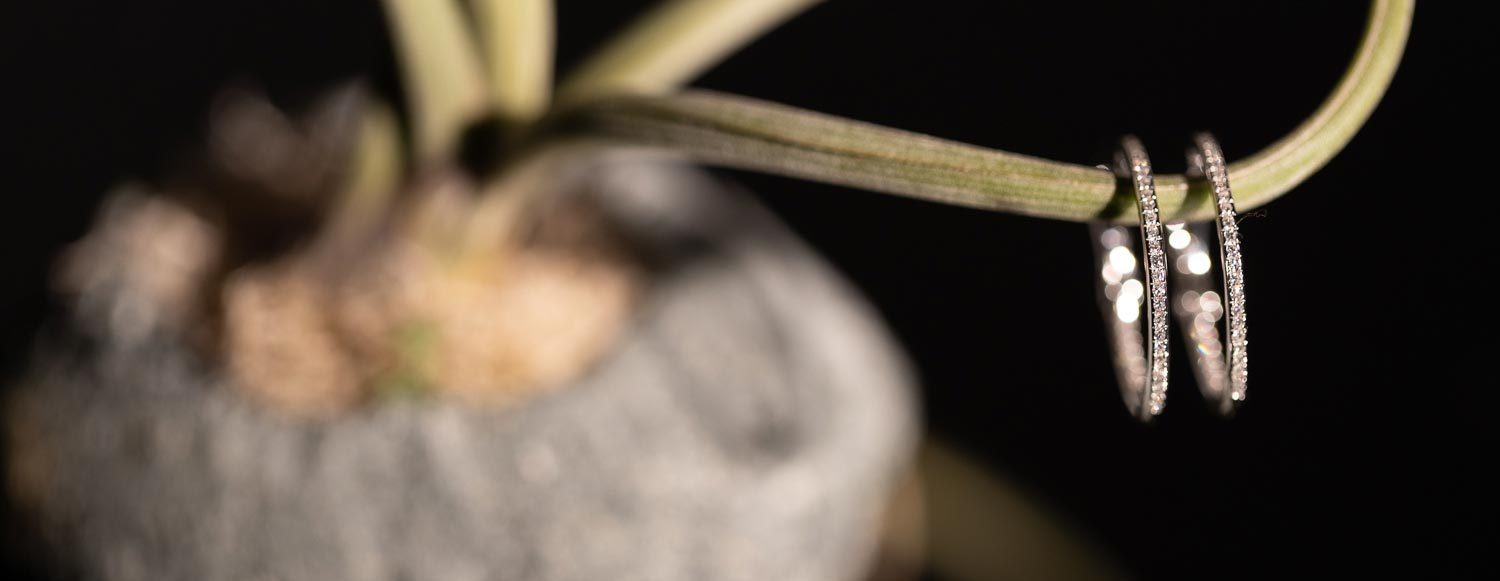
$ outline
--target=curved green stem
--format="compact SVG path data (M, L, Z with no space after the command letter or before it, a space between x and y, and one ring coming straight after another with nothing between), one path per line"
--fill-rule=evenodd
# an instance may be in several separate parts
M1384 94L1398 67L1409 34L1416 0L1376 0L1372 3L1366 30L1354 60L1333 92L1311 116L1289 134L1258 153L1230 165L1229 170L1237 201L1244 196L1252 208L1282 195L1328 163L1352 138L1369 117ZM1206 208L1194 215L1207 218L1212 211ZM1180 199L1187 192L1180 186L1174 194ZM1201 194L1204 201L1211 197L1205 187ZM1158 196L1163 195L1158 185Z
M601 96L620 93L659 94L675 89L766 31L820 0L665 0L595 54L566 79L559 92L559 100L568 103L577 103Z
M979 147L745 98L700 91L659 97L615 97L584 104L571 112L572 127L586 136L671 150L705 162L870 189L889 193L999 211L1066 220L1112 219L1134 221L1131 205L1109 206L1114 197L1128 198L1111 173L1094 167L1064 163ZM1372 112L1395 74L1410 27L1414 0L1374 0L1364 36L1353 62L1331 95L1307 121L1270 147L1228 167L1239 209L1250 209L1276 199L1327 163L1351 138ZM1156 180L1159 206L1166 217L1206 220L1213 212L1207 187L1178 175L1159 175Z

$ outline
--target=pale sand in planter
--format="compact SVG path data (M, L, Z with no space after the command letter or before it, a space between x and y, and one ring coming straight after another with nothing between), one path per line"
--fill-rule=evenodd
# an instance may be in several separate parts
M266 579L308 580L647 579L841 580L857 578L868 563L880 510L915 438L914 406L903 356L857 295L762 209L695 169L637 162L605 166L594 189L611 214L658 264L635 318L614 347L583 379L509 408L471 408L446 399L397 401L328 420L291 419L248 400L176 344L157 335L85 346L76 340L48 341L7 408L10 489L21 509L33 516L57 558L84 579L183 581Z

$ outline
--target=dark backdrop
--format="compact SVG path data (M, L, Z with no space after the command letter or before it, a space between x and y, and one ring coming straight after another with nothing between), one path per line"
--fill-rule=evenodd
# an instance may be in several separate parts
M1346 150L1292 193L1244 218L1255 377L1249 403L1232 422L1212 418L1187 382L1174 389L1168 413L1153 427L1128 420L1116 394L1092 289L1093 268L1084 225L967 210L756 174L723 172L750 187L867 292L913 355L923 379L929 430L983 459L1083 530L1140 579L1253 578L1395 572L1438 578L1493 577L1500 525L1492 466L1496 457L1493 284L1485 284L1500 266L1486 222L1495 215L1490 100L1473 80L1494 75L1495 40L1483 16L1451 2L1420 5L1402 69L1378 110ZM1100 163L1121 133L1140 134L1165 173L1182 170L1181 152L1193 130L1215 131L1231 160L1257 151L1295 126L1318 105L1342 73L1361 34L1364 2L992 2L843 0L818 7L707 74L698 85L1016 152L1080 163ZM378 6L362 1L236 1L4 7L4 136L3 287L3 337L12 366L45 313L41 277L51 252L81 231L102 188L122 175L152 176L193 137L213 89L230 80L254 80L292 104L340 77L361 73L390 90L395 76ZM646 3L560 0L560 62L566 68ZM1174 376L1190 375L1178 356Z

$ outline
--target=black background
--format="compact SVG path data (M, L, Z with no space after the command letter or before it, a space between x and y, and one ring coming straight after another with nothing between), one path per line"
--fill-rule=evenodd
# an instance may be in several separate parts
M1497 454L1494 301L1495 251L1492 100L1476 81L1495 76L1495 34L1470 7L1432 2L1420 6L1403 65L1384 101L1347 149L1299 188L1243 219L1255 379L1248 404L1234 421L1214 419L1188 385L1174 389L1167 415L1150 427L1129 420L1116 393L1092 289L1093 269L1085 226L970 210L755 174L722 172L751 188L866 292L910 351L923 377L925 414L931 432L980 457L1090 535L1133 575L1145 579L1252 578L1401 573L1430 578L1495 578L1500 526L1494 465ZM1212 129L1231 159L1251 154L1288 132L1318 105L1342 74L1360 37L1367 9L1363 2L991 2L842 0L817 7L706 74L696 85L987 146L1076 163L1102 162L1120 133L1140 134L1163 173L1182 170L1181 152L1193 130ZM2 334L12 367L47 310L41 279L52 251L81 232L101 191L120 176L153 176L192 141L214 89L230 81L254 80L291 105L346 75L364 75L391 91L396 78L377 2L246 1L7 5L3 19L4 164ZM647 3L559 1L559 62L565 70ZM1190 375L1178 356L1173 376Z

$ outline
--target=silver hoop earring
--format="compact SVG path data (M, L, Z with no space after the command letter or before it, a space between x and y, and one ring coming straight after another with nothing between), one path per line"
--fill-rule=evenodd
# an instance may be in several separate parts
M1167 265L1163 235L1149 158L1139 140L1132 136L1125 136L1115 162L1115 173L1131 184L1139 214L1138 245L1132 244L1132 228L1101 223L1091 225L1101 282L1099 296L1113 353L1117 379L1128 410L1141 421L1149 421L1164 409L1168 379L1168 313Z
M1176 293L1173 306L1199 387L1209 404L1225 415L1231 414L1245 397L1248 374L1244 281L1238 225L1224 157L1212 135L1201 133L1194 136L1194 147L1188 150L1190 176L1207 180L1214 195L1218 215L1216 220L1197 223L1174 223L1168 225L1168 245L1172 251L1172 283ZM1218 253L1212 252L1210 236L1217 238Z

